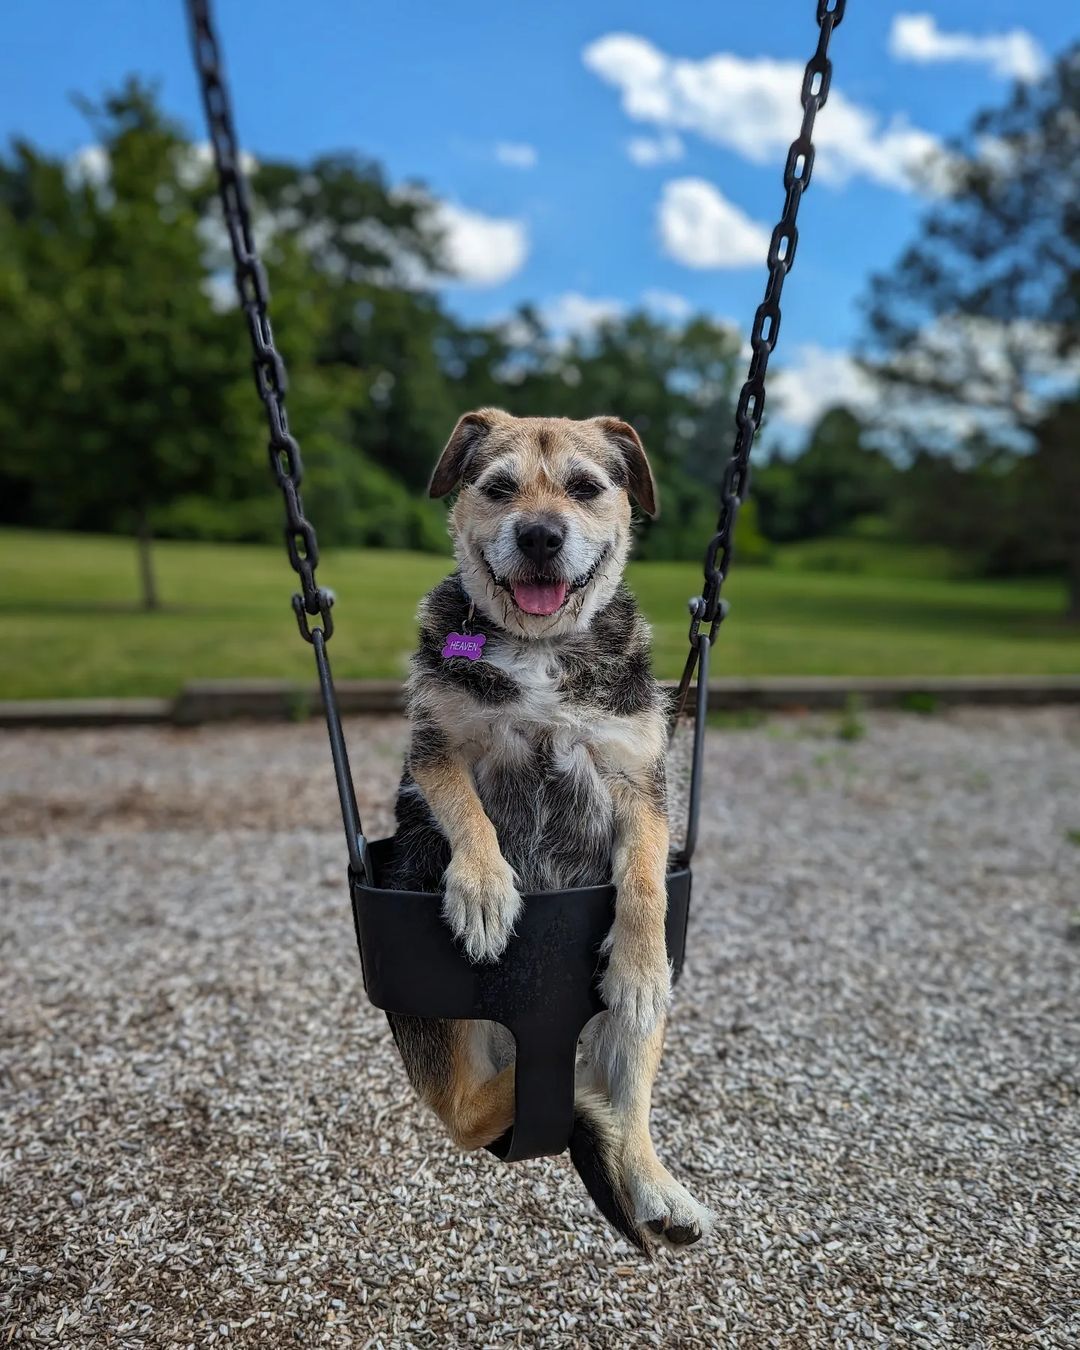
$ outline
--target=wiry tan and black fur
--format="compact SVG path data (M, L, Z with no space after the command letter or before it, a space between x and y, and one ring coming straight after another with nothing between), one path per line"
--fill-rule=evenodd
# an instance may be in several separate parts
M399 794L393 884L401 889L444 891L443 913L471 960L497 960L506 947L525 892L615 882L617 899L601 990L609 1011L589 1025L579 1055L578 1120L570 1152L591 1194L614 1225L643 1250L659 1240L680 1247L700 1238L708 1215L659 1163L648 1132L651 1089L660 1058L670 986L664 934L668 840L664 789L665 712L663 694L650 673L649 632L621 578L630 545L631 498L654 513L655 491L643 448L633 428L617 420L516 419L492 409L462 417L433 475L433 496L459 489L450 522L459 569L427 595L420 612L420 639L408 687L412 738ZM463 1148L481 1147L503 1135L513 1120L513 1044L505 1031L492 1024L390 1017L394 1035L413 1084ZM463 631L470 618L487 639L481 661L441 656L447 633ZM525 585L551 585L566 597L554 613L530 613L516 602ZM537 521L555 552L541 561L522 544Z

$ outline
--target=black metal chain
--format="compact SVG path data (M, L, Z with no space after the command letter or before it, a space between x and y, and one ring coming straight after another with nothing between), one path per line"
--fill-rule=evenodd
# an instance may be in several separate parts
M781 318L780 301L784 282L793 265L798 241L797 218L801 199L810 182L815 153L812 139L816 117L827 101L833 68L827 54L832 34L843 18L847 0L817 0L818 45L804 72L801 93L803 116L800 132L788 150L783 179L786 194L783 213L772 234L767 257L768 277L763 300L756 312L751 333L751 357L747 379L741 389L736 410L736 434L732 454L725 467L721 483L721 503L717 529L707 547L704 560L704 588L702 596L691 601L690 650L673 705L672 725L681 713L699 659L699 635L702 625L709 624L708 641L714 643L729 607L720 594L731 564L734 529L740 507L747 496L750 480L750 454L765 409L765 379L769 361L778 339Z
M301 448L289 429L285 405L287 374L283 359L275 347L269 315L269 289L265 270L257 254L247 193L218 44L211 19L209 0L187 0L194 56L215 159L221 202L234 260L237 294L250 332L257 392L266 410L269 433L268 449L271 469L283 495L286 521L284 532L289 560L300 579L301 592L291 598L301 635L310 643L321 626L311 627L309 617L320 616L324 642L333 635L332 592L318 586L316 576L319 554L315 529L305 516L299 490L302 478Z

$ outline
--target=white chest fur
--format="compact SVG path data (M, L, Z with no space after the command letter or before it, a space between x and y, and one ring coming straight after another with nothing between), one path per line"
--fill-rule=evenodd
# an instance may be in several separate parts
M548 747L557 765L580 773L588 769L624 770L648 761L660 748L652 745L652 725L638 718L609 715L561 688L561 668L550 644L540 641L523 644L494 637L486 646L483 659L513 681L517 696L503 701L474 697L463 689L436 685L425 691L446 737L474 760L512 768L526 760L539 741Z
M513 768L527 760L540 741L548 747L555 763L564 769L576 760L584 770L592 737L588 718L581 704L561 690L561 667L545 642L530 643L528 647L495 639L484 658L513 681L518 695L508 701L485 705L474 705L471 752L489 768Z
M512 679L520 691L520 696L501 710L507 718L523 726L543 726L551 728L553 724L573 720L574 710L560 691L560 668L548 645L542 642L530 643L527 647L517 643L512 644L496 638L485 655L487 661Z

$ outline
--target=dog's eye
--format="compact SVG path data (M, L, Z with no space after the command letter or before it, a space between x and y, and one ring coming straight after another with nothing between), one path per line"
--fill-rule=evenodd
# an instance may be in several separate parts
M496 501L504 501L510 499L516 494L518 489L516 481L509 475L499 474L481 485L481 491L490 499Z
M573 476L566 485L567 494L574 500L587 501L596 498L603 490L602 485L593 478L587 475L582 474Z

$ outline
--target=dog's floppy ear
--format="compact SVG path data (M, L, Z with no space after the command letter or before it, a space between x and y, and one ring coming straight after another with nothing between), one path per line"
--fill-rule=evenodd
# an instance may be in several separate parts
M630 424L615 417L606 416L592 419L602 430L609 441L620 453L628 475L627 488L629 494L650 517L656 517L659 509L658 496L652 472L641 440L636 431Z
M458 421L435 467L429 486L430 497L442 497L454 489L461 480L475 451L494 423L494 413L486 408L464 414Z

